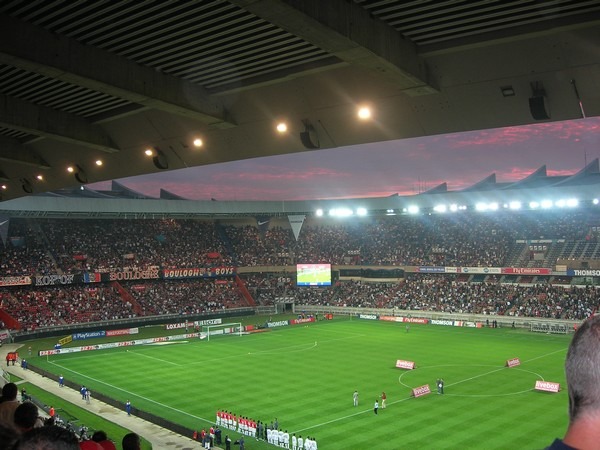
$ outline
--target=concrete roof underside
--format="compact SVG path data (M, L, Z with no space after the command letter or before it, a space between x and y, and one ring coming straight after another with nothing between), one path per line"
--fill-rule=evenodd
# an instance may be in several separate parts
M600 116L600 1L544 1L258 0L160 0L111 2L56 0L13 0L0 3L0 181L8 187L1 195L4 200L100 181L221 162L440 134ZM355 119L356 106L368 101L374 109L374 121L359 124ZM276 119L289 122L289 135L279 137L273 132ZM161 151L157 161L143 156L146 147ZM80 180L65 170L68 165L80 166ZM191 142L200 136L205 144L197 150ZM105 161L101 168L95 165L96 159Z

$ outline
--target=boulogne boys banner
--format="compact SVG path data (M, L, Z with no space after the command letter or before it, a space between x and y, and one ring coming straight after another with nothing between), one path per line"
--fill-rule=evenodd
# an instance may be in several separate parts
M163 269L154 268L145 270L125 270L106 273L97 273L99 272L72 274L54 274L35 276L22 276L0 277L0 287L5 286L24 286L28 285L41 286L55 286L60 285L83 284L117 281L162 279L182 279L205 278L230 277L235 275L236 271L234 267L220 267L200 268L185 268Z

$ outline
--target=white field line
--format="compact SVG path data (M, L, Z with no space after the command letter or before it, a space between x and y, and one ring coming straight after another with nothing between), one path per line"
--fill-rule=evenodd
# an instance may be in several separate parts
M310 430L341 421L360 415L367 413L373 414L373 409L369 408L361 411L324 422L316 424L312 426L300 429L293 432L297 434L305 431ZM485 373L449 384L446 386L452 386L478 378L487 375L506 369L504 366ZM522 362L529 362L549 356L559 352L565 351L565 349L563 348ZM411 397L407 397L388 403L391 405L404 402L413 398ZM542 379L541 375L537 374Z
M182 414L214 425L214 419L211 420L194 415L187 412L153 400L145 397L142 397L134 393L97 379L69 369L64 367L56 363L50 362L55 365L78 375L103 385L107 386L124 393L131 398L139 398L159 406Z

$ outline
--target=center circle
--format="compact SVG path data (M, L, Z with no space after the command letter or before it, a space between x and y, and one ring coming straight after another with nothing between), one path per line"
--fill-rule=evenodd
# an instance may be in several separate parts
M536 380L544 380L543 376L535 372L518 367L501 367L493 365L475 365L450 364L444 365L426 366L404 371L398 378L399 384L410 389L429 384L433 393L436 391L435 382L438 378L445 378L444 395L463 397L495 397L517 395L533 391ZM517 386L522 385L524 389L518 388L509 392L498 392L498 386L506 385L502 382L508 379L507 375L511 377L512 382L516 371L523 381L518 381ZM478 387L469 391L469 381L479 380ZM455 378L446 378L445 372L450 372ZM486 368L489 370L475 370L475 368ZM480 382L487 379L488 384ZM410 383L413 378L415 383ZM459 368L462 370L450 370ZM531 387L525 388L528 384ZM467 375L470 371L471 376Z

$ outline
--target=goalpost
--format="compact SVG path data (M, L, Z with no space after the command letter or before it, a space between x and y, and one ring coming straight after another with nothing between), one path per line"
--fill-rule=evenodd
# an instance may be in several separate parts
M226 335L233 335L242 336L244 328L240 321L235 323L230 323L214 325L206 325L202 327L200 334L200 338L202 339L206 338L210 342L211 336Z

